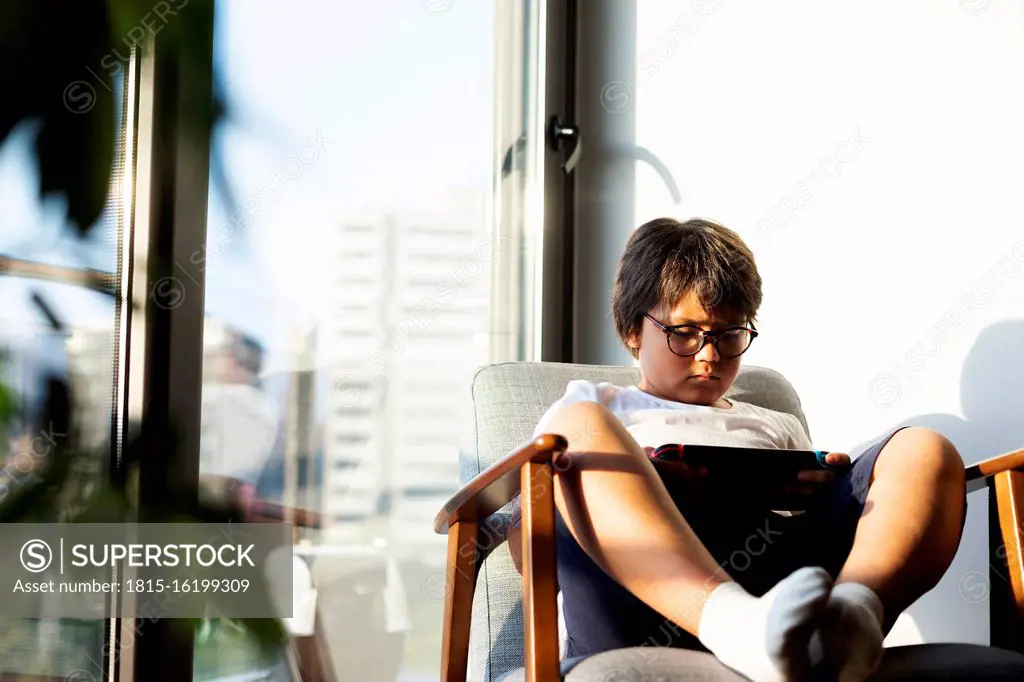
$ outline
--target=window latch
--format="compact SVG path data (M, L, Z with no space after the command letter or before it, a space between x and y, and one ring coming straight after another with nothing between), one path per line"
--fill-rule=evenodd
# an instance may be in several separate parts
M560 116L551 117L548 128L548 141L551 149L557 152L562 151L567 144L573 144L572 151L562 167L567 174L572 172L577 164L582 150L582 144L579 127L575 125L564 123Z

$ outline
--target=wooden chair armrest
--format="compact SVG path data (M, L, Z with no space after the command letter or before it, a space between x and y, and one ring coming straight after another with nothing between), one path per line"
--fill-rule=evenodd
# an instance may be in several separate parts
M443 618L441 676L442 682L465 682L467 673L472 604L478 554L480 521L501 508L523 489L523 580L524 655L527 682L545 682L559 680L555 562L553 460L568 448L567 439L557 434L544 434L523 445L475 477L465 485L444 505L435 518L434 531L448 536L448 555L445 572L445 605Z
M985 487L986 480L1002 472L1024 468L1024 449L1021 449L990 458L965 468L968 492Z
M434 531L439 534L447 534L449 527L460 521L478 521L486 518L507 504L521 490L521 470L530 461L549 461L566 450L568 443L563 436L555 434L543 434L519 447L511 453L483 471L467 483L447 501L434 519Z

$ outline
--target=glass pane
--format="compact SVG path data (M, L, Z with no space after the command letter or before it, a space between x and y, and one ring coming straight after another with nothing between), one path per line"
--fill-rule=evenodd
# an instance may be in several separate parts
M496 82L496 54L516 54L515 83L525 83L536 64L522 62L523 42L496 35L505 3L414 2L397 5L346 1L302 5L228 0L219 3L215 36L216 65L233 116L216 132L206 250L191 261L206 277L201 477L224 476L243 482L242 490L264 501L321 513L323 529L302 531L295 555L310 568L315 586L316 627L335 671L358 670L360 680L436 680L440 667L441 626L445 537L433 534L432 519L458 486L460 458L473 454L471 380L477 369L495 359L522 359L534 255L521 204L534 187L527 167L527 98ZM259 664L201 639L197 641L196 679L255 672ZM290 625L297 634L309 627L298 615ZM222 170L230 192L222 192L215 181Z
M70 521L91 501L107 478L112 446L111 430L117 381L115 297L79 286L18 276L0 276L0 453L0 523L15 523L31 514L35 520L54 522ZM105 211L85 239L79 239L64 222L61 213L38 203L38 175L33 150L39 127L33 123L20 123L0 148L0 254L37 264L96 269L117 275L122 197L119 192L124 164L120 134L116 136L110 198ZM0 677L25 675L37 679L101 680L106 620L0 617ZM39 489L62 456L68 457L71 473L59 488L59 502L35 498L27 507L21 503L31 491ZM45 407L52 394L47 382L53 378L69 389L70 418L62 426ZM113 95L118 105L113 126L121 132L121 97ZM48 270L43 276L61 281L68 271ZM123 82L118 76L110 92L122 93Z

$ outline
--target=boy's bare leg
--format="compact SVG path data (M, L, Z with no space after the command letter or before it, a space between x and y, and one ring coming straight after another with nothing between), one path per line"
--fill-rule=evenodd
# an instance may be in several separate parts
M945 437L923 428L908 428L893 435L880 452L875 464L865 507L857 527L853 548L837 579L820 631L822 637L811 646L823 646L813 656L823 655L836 672L840 682L865 680L880 662L884 634L903 610L936 585L953 559L960 541L965 503L964 465L954 446Z
M696 636L703 600L718 584L731 580L704 546L677 508L648 457L619 421L604 407L595 403L570 404L553 418L546 430L564 435L569 441L568 459L556 464L555 503L569 530L589 556L606 572L648 605Z
M832 580L823 569L801 569L759 599L748 594L723 571L677 509L649 459L614 415L597 403L574 403L563 408L547 425L545 431L562 434L569 440L568 458L556 463L555 503L569 530L587 554L613 578L656 611L698 637L722 662L755 680L802 679L809 666L808 641L827 602Z
M890 626L899 614L938 583L952 561L959 546L965 509L965 474L963 461L954 446L943 436L925 428L906 428L893 435L881 451L876 461L864 513L859 521L852 550L836 582L841 583L852 582L867 586L878 595L885 608L885 620Z

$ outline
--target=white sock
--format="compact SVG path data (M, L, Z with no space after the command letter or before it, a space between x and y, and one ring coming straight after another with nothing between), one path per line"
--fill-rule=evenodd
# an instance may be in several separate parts
M835 673L838 682L863 682L877 669L883 652L883 606L877 595L868 587L855 583L841 583L832 589L819 630L814 634L811 644L812 664L823 659L826 666Z
M704 604L698 627L698 639L724 664L757 682L780 682L800 680L808 676L811 664L809 650L810 639L827 604L832 580L824 568L800 568L780 582L761 598L753 597L735 582L723 583L714 589Z

